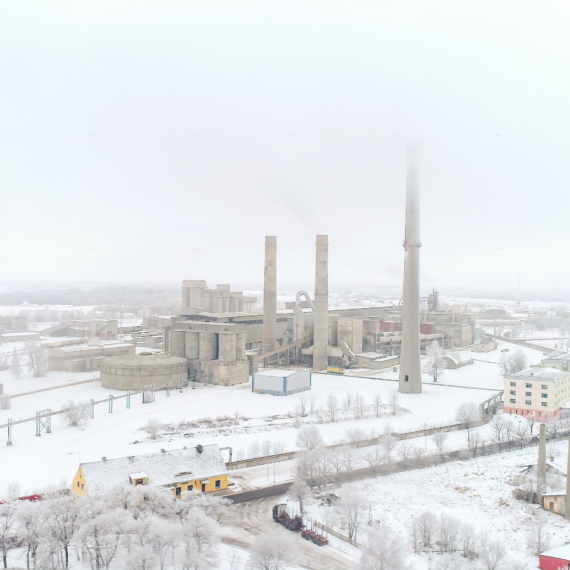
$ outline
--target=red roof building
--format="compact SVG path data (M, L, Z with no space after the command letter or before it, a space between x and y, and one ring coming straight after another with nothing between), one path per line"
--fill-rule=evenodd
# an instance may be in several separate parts
M539 557L539 566L540 570L561 570L570 568L570 544L541 553Z

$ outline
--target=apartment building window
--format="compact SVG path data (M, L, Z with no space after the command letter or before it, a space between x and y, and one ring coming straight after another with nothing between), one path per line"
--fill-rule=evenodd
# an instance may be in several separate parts
M516 403L516 399L510 399L510 403L513 404L515 404Z
M516 391L512 390L510 392L511 395L516 395Z
M532 384L530 383L526 383L526 388L532 388Z
M542 398L546 398L549 396L545 393L542 393L541 396Z
M529 397L533 395L532 394L531 392L525 392L525 396Z
M533 403L529 400L525 400L525 405L530 405Z
M543 390L548 388L548 385L542 385L541 387Z
M512 387L516 386L516 382L510 382L510 386L514 386Z
M547 407L547 402L541 402L541 404L543 407Z

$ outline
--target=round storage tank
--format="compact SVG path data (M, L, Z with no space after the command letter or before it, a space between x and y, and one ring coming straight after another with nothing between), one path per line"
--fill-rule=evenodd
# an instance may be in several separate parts
M184 358L162 354L112 356L102 362L101 373L102 387L118 390L141 390L145 387L152 385L159 387L169 384L187 380L188 374L188 360Z

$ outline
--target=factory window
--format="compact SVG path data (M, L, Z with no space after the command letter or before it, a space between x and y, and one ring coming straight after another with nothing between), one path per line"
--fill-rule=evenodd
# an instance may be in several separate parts
M516 386L516 382L510 382L510 386Z
M408 382L409 380L409 376L407 375L405 375L405 382Z
M525 392L525 396L532 396L532 393L530 392Z
M543 390L548 388L548 385L544 385L544 383L541 387Z
M541 402L541 404L543 407L547 407L547 402Z
M533 403L529 400L525 400L525 405L530 405Z
M526 383L526 388L532 388L532 384L530 383Z
M510 403L513 404L515 404L516 403L516 399L510 399Z
M216 480L215 483L215 488L217 489L221 488L221 480Z
M545 393L542 393L541 396L542 398L546 398L549 396Z
M515 390L511 390L510 393L512 395L516 395L516 391Z

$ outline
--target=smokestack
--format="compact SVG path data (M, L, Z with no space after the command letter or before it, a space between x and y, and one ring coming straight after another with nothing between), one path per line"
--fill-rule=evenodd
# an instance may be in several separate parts
M542 494L546 492L546 426L543 422L540 426L539 449L538 461L537 476L537 493Z
M405 393L422 393L420 345L419 280L419 249L421 245L419 238L419 178L417 162L417 151L409 146L408 151L408 166L407 177L405 239L404 243L405 255L403 294L402 334L400 364L399 391Z
M266 236L265 241L265 259L264 282L263 322L263 330L262 353L266 353L274 350L276 339L276 292L277 288L276 277L276 248L277 244L275 236Z
M327 361L326 348L328 344L328 236L324 235L316 235L316 264L315 287L315 295L314 334L313 357L313 370L322 370L327 368Z

